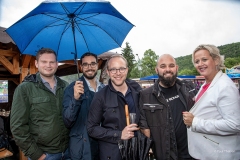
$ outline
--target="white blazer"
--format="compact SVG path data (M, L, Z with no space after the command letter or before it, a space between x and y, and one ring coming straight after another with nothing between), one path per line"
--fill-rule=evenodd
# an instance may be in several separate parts
M240 97L238 89L229 77L221 71L219 71L214 78L209 87L201 97L195 104L190 111L194 116L192 126L188 130L188 144L189 152L192 157L196 159L205 160L240 160Z

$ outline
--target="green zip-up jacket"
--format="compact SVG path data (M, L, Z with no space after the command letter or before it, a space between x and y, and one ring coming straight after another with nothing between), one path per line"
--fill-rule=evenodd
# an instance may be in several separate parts
M26 77L22 83L15 89L11 110L10 123L11 131L16 142L25 155L33 160L37 160L43 153L58 153L63 152L67 149L69 140L68 136L69 132L67 128L65 127L62 116L62 108L63 93L68 83L56 77L57 81L56 94L52 93L43 83L39 73L35 75L31 75Z

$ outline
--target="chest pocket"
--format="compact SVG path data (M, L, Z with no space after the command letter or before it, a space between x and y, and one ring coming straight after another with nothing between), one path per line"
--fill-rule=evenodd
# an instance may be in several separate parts
M143 110L144 110L148 125L150 126L148 127L152 127L163 126L164 124L164 117L165 115L163 113L164 106L159 104L143 104Z
M32 103L35 104L47 102L51 101L50 100L50 98L48 97L36 97L32 99Z
M39 115L39 116L48 114L52 114L52 108L51 108L52 106L50 104L50 97L46 97L48 96L44 97L36 97L32 98L31 110L33 110L37 111L36 113L40 114ZM34 113L34 112L30 112L33 113Z

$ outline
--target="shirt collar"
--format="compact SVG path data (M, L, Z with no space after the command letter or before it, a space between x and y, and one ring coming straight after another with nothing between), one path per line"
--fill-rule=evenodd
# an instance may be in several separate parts
M46 80L41 77L41 74L40 77L42 81L44 84L47 83L49 84ZM54 79L55 83L54 86L56 86L57 82L57 80L55 76L54 75Z
M96 91L92 88L88 80L83 76L88 86L89 90L94 92L98 92L98 90L101 85L101 84L98 79L99 78L95 77L95 81L97 85L96 90Z

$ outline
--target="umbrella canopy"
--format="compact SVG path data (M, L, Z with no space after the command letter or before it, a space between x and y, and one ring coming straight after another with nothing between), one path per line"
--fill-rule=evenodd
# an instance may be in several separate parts
M134 26L107 1L73 1L67 2L45 1L6 30L18 47L21 53L24 54L35 55L38 50L42 48L50 48L56 51L58 61L61 61L74 59L78 59L86 52L91 52L98 55L109 50L120 47L126 36L132 28Z
M141 77L140 80L154 80L159 78L158 75L151 75L149 76Z

